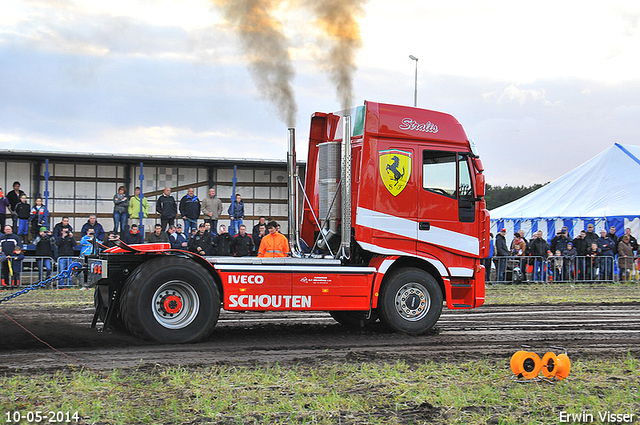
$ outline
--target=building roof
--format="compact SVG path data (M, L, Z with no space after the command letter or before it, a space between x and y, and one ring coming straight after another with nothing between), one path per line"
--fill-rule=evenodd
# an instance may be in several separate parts
M217 165L225 165L229 166L242 164L243 166L260 167L268 167L273 166L282 167L286 167L286 157L281 160L271 159L229 158L219 158L203 156L203 157L158 155L122 154L54 152L23 150L0 150L0 157L6 160L55 160L67 162L97 162L106 163L137 164L141 162L146 163L161 163L165 166L169 160L174 164L179 165L194 165L198 164ZM297 161L299 165L303 165L301 161Z

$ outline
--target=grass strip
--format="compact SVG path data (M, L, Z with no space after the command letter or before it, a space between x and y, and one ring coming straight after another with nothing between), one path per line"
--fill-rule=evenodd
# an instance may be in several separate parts
M638 359L628 355L623 357L597 360L574 360L569 378L563 381L518 383L512 380L507 359L490 359L459 363L407 363L403 361L392 363L351 363L335 364L239 367L226 365L202 367L158 366L114 371L101 377L90 371L62 371L25 376L8 374L0 378L0 412L55 411L78 412L82 423L106 424L281 423L415 424L429 422L459 424L505 424L526 423L537 424L560 423L560 414L592 414L596 421L600 413L625 414L640 413L640 369Z

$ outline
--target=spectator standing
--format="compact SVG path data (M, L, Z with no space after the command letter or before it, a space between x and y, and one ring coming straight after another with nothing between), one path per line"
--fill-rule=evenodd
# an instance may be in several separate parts
M189 251L193 252L202 256L208 255L206 251L209 251L212 244L211 235L205 231L205 226L203 222L199 226L198 232L191 238L190 238L188 246Z
M11 255L14 251L15 246L21 245L20 237L12 232L12 227L9 225L5 225L4 234L0 236L0 245L2 252L6 256Z
M553 253L557 251L563 252L567 248L567 244L572 241L568 235L568 231L567 227L563 227L551 241L550 243L550 247Z
M16 217L15 210L16 206L20 201L21 196L26 194L20 189L20 182L16 181L13 184L13 190L7 194L7 198L9 202L12 215L13 227L13 232L17 232L18 220L17 215Z
M253 248L253 241L251 236L246 233L246 226L243 224L239 226L239 234L234 237L232 247L232 252L234 256L240 257L247 256L251 255Z
M178 209L177 204L175 198L171 194L171 187L165 187L162 195L159 196L156 202L156 212L160 215L161 223L161 228L163 232L167 231L169 226L175 225L175 220L178 214Z
M233 237L228 232L226 226L220 224L218 233L213 239L213 244L215 247L214 251L214 255L219 256L232 256L232 251Z
M260 227L260 226L264 226L265 232L266 235L266 224L267 226L266 217L264 216L260 216L259 219L258 223L255 224L252 229L252 237L255 237L259 233Z
M195 188L188 188L187 194L183 196L180 202L179 209L184 222L184 231L186 234L190 234L192 229L197 230L197 221L199 217L201 209L201 202L195 194Z
M55 241L58 248L58 263L59 267L57 271L61 272L66 271L72 259L75 255L74 252L74 248L77 244L74 238L71 230L71 226L61 228L61 237ZM72 286L72 281L71 276L59 282L58 286L64 287ZM68 224L68 217L67 222Z
M564 268L562 254L560 250L556 250L554 258L553 275L553 282L559 282L564 280L563 272Z
M2 272L2 286L11 286L15 287L20 286L20 279L22 268L22 263L25 257L22 251L21 245L16 245L13 252L9 255L6 255L3 263Z
M3 193L2 188L0 188L0 229L4 234L4 230L6 222L6 217L7 209L9 209L10 214L11 212L11 206L9 201L4 195L4 191Z
M598 238L599 238L597 234L594 231L594 225L592 224L588 224L587 226L587 230L585 235L585 239L587 243L587 246L590 247L592 243L597 243Z
M39 229L39 236L35 238L34 242L35 246L35 255L38 257L49 257L47 258L38 258L37 261L39 272L39 280L43 280L43 275L46 269L46 278L51 277L52 267L51 261L54 257L54 240L51 232L44 226Z
M26 199L26 195L22 194L20 198L20 202L15 206L15 213L18 219L18 230L17 234L21 239L24 244L30 243L28 239L29 227L29 223L31 211L31 208L29 204Z
M178 223L175 226L175 233L172 234L170 240L172 249L188 250L188 237L182 231L182 225Z
M48 217L49 213L46 207L43 203L42 198L37 198L36 203L32 208L30 214L31 225L32 233L32 239L36 239L40 232L40 227L49 227L48 221Z
M128 214L129 198L127 194L127 190L125 186L119 186L118 191L114 196L113 199L114 204L113 217L114 224L113 231L117 233L118 232L124 233L126 231L126 227L128 218Z
M203 200L202 205L202 212L205 218L205 223L210 223L211 227L215 231L218 227L218 221L221 214L222 214L223 208L222 201L214 194L216 193L214 188L210 188L208 192L208 196Z
M129 202L128 211L129 219L133 225L134 222L139 228L143 224L140 219L140 213L142 210L142 219L147 218L149 209L149 205L147 199L142 195L141 197L141 190L139 186L134 189L134 196L130 198Z
M102 225L98 222L95 214L91 214L88 220L81 229L81 234L86 235L88 230L94 230L95 238L100 241L104 240L105 232Z
M633 248L630 242L629 235L626 234L622 236L618 245L618 257L619 275L620 281L628 281L630 277L633 270L634 260Z
M617 249L618 241L619 243L618 237L616 234L616 227L614 226L610 226L609 233L607 233L607 236L614 242L616 246L614 250L615 253L617 253Z
M595 242L590 245L587 251L586 267L586 271L585 276L586 280L597 280L597 272L600 266L601 255L601 251L597 243Z
M257 255L261 242L263 238L267 233L266 228L266 224L264 225L259 225L259 228L258 233L253 235L254 253L254 255Z
M278 224L274 221L270 221L267 226L268 234L264 236L261 242L258 254L258 257L287 257L289 250L289 243L286 237L278 232Z
M228 212L230 219L229 233L232 237L238 233L238 227L243 224L243 220L245 215L244 208L244 203L241 198L240 194L235 194L235 200L232 200L231 204L229 207Z
M9 274L10 258L13 254L16 247L20 247L21 243L20 239L17 235L13 233L11 225L5 225L4 234L0 236L0 245L1 249L0 258L2 262L1 270L2 269L1 281L2 286L11 286L11 274Z
M589 247L587 242L585 238L586 234L586 230L582 230L578 236L573 240L573 245L576 250L577 254L576 261L576 280L585 280L586 266L586 259L587 251Z
M601 237L597 241L598 246L601 252L600 267L600 271L601 279L606 280L613 280L613 260L615 247L615 243L612 239L607 236L607 232L604 229L600 231Z
M534 260L533 275L533 280L536 282L541 282L545 281L545 267L546 261L550 247L547 241L544 239L542 231L537 231L534 236L530 244L530 253Z
M503 282L505 277L506 264L507 258L511 255L506 241L506 228L502 228L500 232L496 236L495 244L495 248L497 256L497 278L498 282Z
M147 238L147 243L170 243L169 237L168 234L163 231L162 230L162 225L160 224L156 224L154 228L154 232L149 233L148 237Z
M638 248L638 243L636 238L631 234L631 228L625 228L625 232L624 236L628 236L629 238L629 243L634 251L637 251L639 247Z
M139 232L138 225L134 223L135 224L131 224L129 231L125 233L125 234L122 238L123 242L128 245L137 244L144 244L144 239L143 235Z
M572 242L568 242L567 247L562 253L564 258L563 263L564 267L563 271L564 277L567 281L568 280L575 277L575 264L577 255L577 251Z
M69 217L67 216L63 216L61 222L56 224L54 227L52 234L55 240L57 240L63 237L63 229L67 229L70 232L74 231L72 227L69 223Z

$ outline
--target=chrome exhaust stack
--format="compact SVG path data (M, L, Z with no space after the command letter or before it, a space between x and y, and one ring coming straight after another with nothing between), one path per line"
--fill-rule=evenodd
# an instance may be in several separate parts
M341 168L342 172L341 197L341 258L350 258L351 244L351 165L352 161L351 154L351 116L346 114L343 118L343 138L341 156Z
M299 237L299 232L297 219L298 215L297 188L297 170L295 144L295 128L288 128L288 152L287 156L288 172L288 236L291 255L295 257L300 257L301 253L298 241Z

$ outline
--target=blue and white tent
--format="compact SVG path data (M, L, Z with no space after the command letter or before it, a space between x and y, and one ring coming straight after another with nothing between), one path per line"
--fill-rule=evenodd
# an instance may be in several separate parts
M594 224L596 234L602 229L609 231L610 226L615 226L617 236L624 234L624 228L630 227L632 234L638 238L640 233L640 146L616 144L554 181L539 189L517 200L490 211L491 221L491 231L495 234L502 228L506 228L509 236L518 230L525 229L528 240L534 232L541 230L548 241L564 226L568 226L572 239L590 224Z

